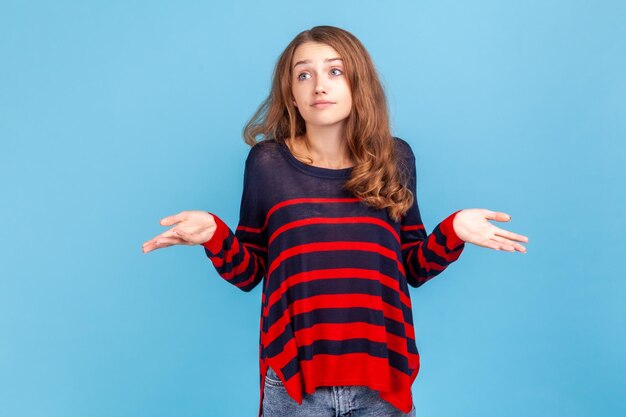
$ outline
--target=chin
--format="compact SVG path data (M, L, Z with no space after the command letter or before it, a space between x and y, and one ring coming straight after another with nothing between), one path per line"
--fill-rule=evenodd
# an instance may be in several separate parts
M308 124L312 125L321 126L329 126L344 122L348 119L344 118L315 118L313 119L305 120Z

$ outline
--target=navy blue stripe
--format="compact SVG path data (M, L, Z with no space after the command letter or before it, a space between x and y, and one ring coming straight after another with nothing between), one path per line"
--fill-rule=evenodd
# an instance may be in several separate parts
M298 354L301 360L311 360L315 354L325 354L338 355L354 353L366 353L372 356L383 358L387 357L388 348L384 343L376 342L363 338L357 338L338 341L330 340L318 340L309 345L299 347Z
M380 225L370 223L361 222L357 223L322 223L303 225L285 230L275 237L270 246L272 251L280 251L296 242L306 243L325 242L333 242L345 240L348 235L351 241L377 243L391 249L400 247L400 243L392 232ZM338 210L343 215L340 217L347 217L356 216L363 217L363 213L347 212L343 213L344 210ZM305 219L312 217L310 209L302 218ZM379 215L372 215L368 217L377 218L384 221ZM289 222L296 221L290 216Z
M289 303L293 303L313 296L335 294L363 294L377 296L381 296L383 301L393 306L401 306L404 320L413 326L413 320L411 310L401 302L399 293L395 290L375 280L359 278L329 278L327 279L317 279L297 284L291 287L289 291ZM267 322L269 328L278 320L282 317L286 307L287 300L283 299L275 302L269 310Z
M288 258L282 261L278 268L273 271L265 293L269 296L282 285L283 277L288 277L302 272L313 271L320 269L349 268L355 268L376 271L388 276L402 278L398 270L397 260L382 256L370 251L357 250L319 251L295 255Z
M265 350L267 356L272 357L277 355L284 350L285 345L294 337L293 332L308 328L316 324L327 323L352 323L356 322L365 323L372 325L383 326L387 332L402 338L406 338L405 325L395 320L384 317L380 311L361 307L352 307L350 308L327 308L314 310L309 312L296 315L292 318L291 325L286 326L281 334L268 345ZM411 353L418 353L413 351L409 349Z
M408 367L408 358L388 348L384 343L374 342L367 339L356 338L343 341L322 340L316 341L309 345L303 346L298 348L298 356L294 358L281 369L287 380L294 376L298 371L299 367L299 361L312 360L316 354L336 355L340 355L356 353L365 353L373 357L382 358L387 358L390 366L403 373L410 376L413 370Z

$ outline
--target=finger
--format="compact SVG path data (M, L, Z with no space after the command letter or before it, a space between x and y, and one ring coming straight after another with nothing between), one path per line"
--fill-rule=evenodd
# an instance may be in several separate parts
M511 240L523 242L528 242L528 237L526 236L515 233L499 228L495 227L495 233L496 235L504 237Z
M148 241L142 245L142 249L143 253L147 253L152 251L158 248L158 246L155 242L157 241Z
M158 235L151 239L151 241L153 241L157 239L172 237L182 237L174 233L175 228L171 228L167 230Z
M184 240L188 241L191 237L191 235L185 231L179 228L176 228L172 229L172 236L178 237Z
M162 248L167 247L178 244L183 244L187 245L188 243L182 239L174 238L170 238L164 237L166 238L158 238L150 241L144 244L142 248L145 254L153 250Z
M493 237L483 241L479 242L471 242L479 246L488 248L496 250L503 250L507 251L512 252L516 250L523 253L526 253L526 248L523 246L515 242L509 241L503 238L497 236L493 236Z
M500 250L500 243L490 239L486 241L479 245L488 248L490 248L496 250Z
M171 237L169 238L161 238L156 241L155 242L155 246L156 244L159 248L161 247L165 247L175 245L184 244L188 243L184 240L179 238Z
M158 240L154 242L147 248L149 252L154 250L163 248L168 247L173 245L174 244L170 242L166 242L163 240Z
M490 248L497 250L512 251L514 251L514 248L512 246L497 240L499 238L492 238L482 244L482 246Z
M489 212L488 219L500 222L510 221L512 217L506 213L502 212L492 211L487 211Z
M183 211L175 215L165 217L165 218L161 219L160 224L164 226L170 226L174 224L178 223L186 219L186 212Z
M519 252L523 253L527 253L527 249L523 245L517 244L515 244L515 249Z
M144 242L144 244L146 244L153 241L158 238L163 236L165 232L164 232L160 234L155 236L152 238Z
M486 238L479 241L477 240L470 242L478 246L498 250L500 249L500 243L495 241L490 238Z
M145 242L142 246L142 249L143 253L147 253L157 248L157 245L155 245L155 241L147 241L149 242Z
M526 252L526 248L520 244L498 236L495 236L490 239L500 244L499 245L500 249L512 252L517 251L525 253Z
M155 241L160 237L158 236L154 238L147 241L142 244L142 249L144 253L146 253L154 249L154 245Z
M144 247L146 245L153 245L156 241L160 241L164 239L171 238L179 238L181 237L175 235L172 233L172 229L171 229L167 231L166 231L144 243Z

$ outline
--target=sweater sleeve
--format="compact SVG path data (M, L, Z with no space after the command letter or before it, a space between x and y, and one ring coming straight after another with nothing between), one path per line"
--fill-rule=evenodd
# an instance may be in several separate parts
M239 219L238 225L234 233L224 222L220 217L209 211L214 217L217 227L211 238L203 244L206 255L211 261L220 276L243 291L249 292L262 280L266 273L267 257L267 248L265 220L266 216L262 208L259 185L257 181L255 158L256 149L252 148L246 159Z
M416 189L416 170L415 157L409 144L405 142L405 158L399 158L406 161L409 174L409 187L414 197L413 205L401 220L401 246L405 271L408 284L415 288L420 286L440 273L450 264L459 258L464 248L464 241L458 237L453 226L454 218L459 211L454 212L437 225L431 234L427 235L421 217L418 205Z

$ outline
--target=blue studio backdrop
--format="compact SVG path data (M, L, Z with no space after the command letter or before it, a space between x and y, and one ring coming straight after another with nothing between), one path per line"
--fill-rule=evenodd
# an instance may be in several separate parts
M410 142L417 157L418 199L427 232L456 209L481 207L509 213L513 221L496 225L529 236L528 254L501 252L468 244L460 259L439 276L411 293L422 368L412 388L418 416L512 417L523 416L625 416L626 348L625 194L626 172L626 3L622 1L397 1L297 2L123 1L95 2L3 0L0 6L0 218L3 222L0 250L0 415L10 417L84 417L255 416L258 408L258 351L261 286L246 294L219 277L200 246L177 246L142 254L141 243L166 230L158 220L184 210L209 210L221 216L233 230L237 224L247 146L241 136L243 126L267 94L276 58L296 34L315 25L337 25L355 34L369 50L387 91L394 134Z

